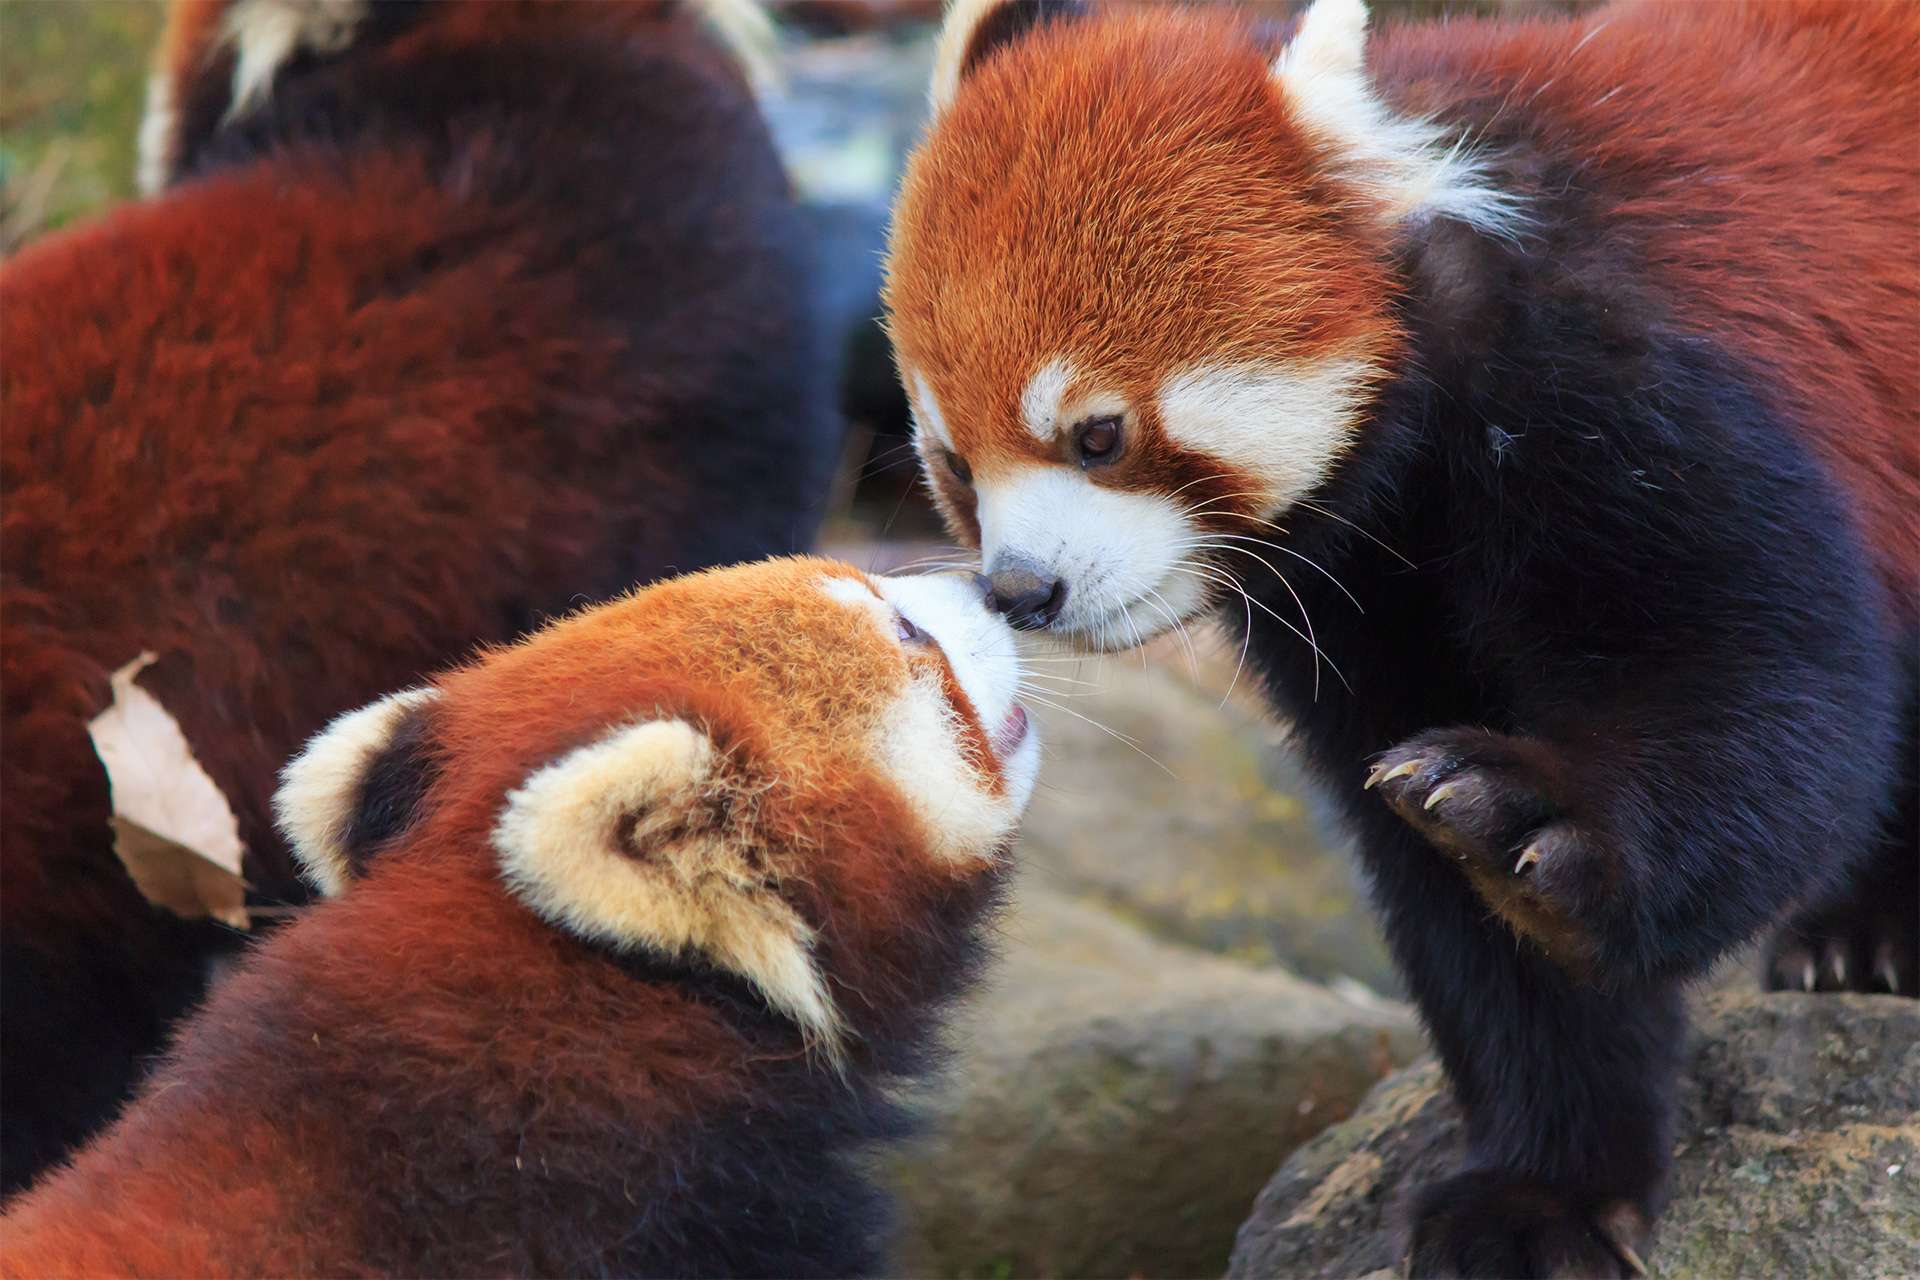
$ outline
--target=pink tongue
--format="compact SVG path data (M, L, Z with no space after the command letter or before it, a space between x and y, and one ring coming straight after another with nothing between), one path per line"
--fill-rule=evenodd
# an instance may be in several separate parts
M1028 730L1028 718L1025 708L1015 703L993 737L992 744L996 755L1003 758L1016 749L1024 739Z

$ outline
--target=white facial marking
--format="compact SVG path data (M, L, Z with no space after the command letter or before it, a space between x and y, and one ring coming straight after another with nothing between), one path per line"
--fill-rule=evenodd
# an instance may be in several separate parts
M1236 469L1253 473L1264 491L1263 516L1283 508L1321 482L1350 443L1373 371L1362 359L1340 358L1318 361L1282 361L1195 366L1173 372L1161 385L1157 400L1164 433L1181 447L1230 461Z
M907 377L913 391L912 405L915 421L921 435L930 439L935 446L947 450L953 450L953 437L945 421L934 393L924 378L916 371L911 371Z
M1036 372L1023 391L1020 402L1022 419L1030 434L1042 442L1051 442L1064 425L1060 420L1063 398L1075 375L1072 364L1065 357L1056 357Z
M1446 214L1493 235L1513 235L1526 218L1516 198L1491 186L1477 161L1460 146L1446 144L1443 130L1431 121L1398 115L1378 96L1364 68L1364 50L1368 13L1363 0L1316 0L1303 17L1294 39L1273 63L1272 76L1305 127L1335 151L1340 176L1371 194L1394 223Z
M1203 607L1208 583L1185 565L1196 528L1173 499L1097 486L1081 471L1061 466L1031 466L979 486L977 491L983 560L990 573L1004 556L1026 558L1067 583L1067 597L1055 628L1100 649L1123 649L1168 628Z
M887 715L872 755L916 810L937 855L958 861L992 855L1012 833L1033 789L1039 761L1037 734L1029 730L999 760L1004 785L1000 794L991 793L962 753L960 717L939 680L919 677ZM990 739L1015 720L1021 674L1012 629L986 607L979 592L958 574L874 579L872 586L847 578L825 578L824 588L834 599L871 614L888 637L898 644L895 610L936 642Z
M272 799L277 825L288 841L304 879L324 896L336 896L347 887L351 870L345 842L354 822L364 775L373 757L387 745L406 713L441 696L436 689L414 689L399 692L335 719L318 734L281 770L281 782Z

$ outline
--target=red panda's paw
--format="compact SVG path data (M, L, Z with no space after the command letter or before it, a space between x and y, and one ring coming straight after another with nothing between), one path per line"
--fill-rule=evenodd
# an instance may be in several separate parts
M1413 1277L1645 1277L1646 1218L1624 1200L1588 1212L1547 1186L1502 1173L1478 1171L1462 1173L1425 1186L1415 1197L1405 1273Z
M1550 743L1473 728L1457 728L1421 733L1375 759L1364 784L1435 847L1457 859L1481 896L1518 931L1536 940L1552 956L1575 970L1586 968L1592 947L1581 904L1593 905L1612 880L1603 847L1567 814L1560 800L1570 772Z
M1920 994L1920 904L1911 893L1891 892L1870 875L1844 899L1802 913L1780 927L1766 944L1763 978L1767 990Z

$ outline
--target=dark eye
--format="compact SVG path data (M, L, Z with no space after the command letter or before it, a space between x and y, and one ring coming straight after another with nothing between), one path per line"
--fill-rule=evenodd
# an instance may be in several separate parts
M1120 453L1122 442L1122 426L1120 417L1108 415L1085 420L1076 428L1075 443L1079 459L1083 466L1101 465L1115 460Z
M924 645L931 643L931 637L904 615L895 611L895 624L896 634L903 644Z
M965 460L951 450L943 450L943 458L946 465L953 475L964 485L971 486L973 482L971 470Z

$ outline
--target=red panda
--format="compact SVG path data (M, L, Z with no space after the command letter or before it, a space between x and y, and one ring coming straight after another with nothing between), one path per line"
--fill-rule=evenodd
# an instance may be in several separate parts
M0 680L6 688L0 762L0 969L0 1176L14 1188L117 1108L137 1068L232 935L149 908L114 857L106 779L86 727L108 701L108 675L147 650L158 656L139 682L164 705L237 815L254 903L267 909L304 899L266 810L274 769L295 744L339 711L455 658L477 640L507 640L543 617L660 574L804 547L817 521L838 447L838 427L808 333L807 245L787 184L742 74L697 19L711 5L667 3L385 5L348 0L185 0L175 9L145 137L154 197L34 244L0 267L0 537Z
M890 236L886 309L928 483L956 533L977 548L1008 617L1092 648L1124 647L1217 608L1355 833L1391 945L1470 1120L1466 1163L1413 1192L1405 1246L1415 1275L1635 1272L1663 1195L1685 982L1741 942L1776 926L1771 984L1915 993L1920 974L1916 711L1920 674L1920 9L1873 3L1624 4L1574 17L1470 20L1368 32L1361 0L1316 0L1295 22L1269 28L1228 10L964 1L951 7L935 63L932 121L905 174Z
M928 1062L937 1012L976 970L1039 754L1020 704L1013 632L960 577L876 579L834 562L793 558L678 578L572 617L428 683L336 720L288 766L274 804L297 859L326 900L250 952L197 1010L125 1114L65 1167L13 1201L0 1222L0 1275L451 1275L846 1276L879 1269L883 1203L853 1162L904 1119L890 1090Z

